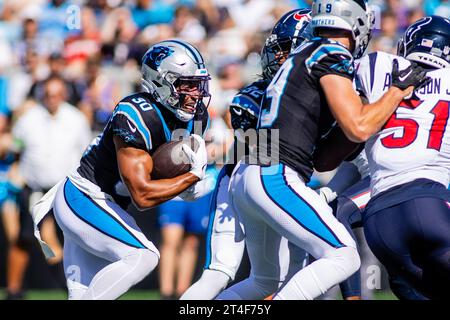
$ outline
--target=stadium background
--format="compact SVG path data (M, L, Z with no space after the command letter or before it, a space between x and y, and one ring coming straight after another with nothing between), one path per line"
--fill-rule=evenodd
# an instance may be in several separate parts
M101 131L116 103L124 96L137 89L139 82L139 60L150 44L168 38L179 38L195 44L204 56L213 79L211 85L212 100L209 109L213 121L209 135L211 150L219 150L230 143L231 137L223 133L227 127L227 107L233 96L241 86L256 79L259 73L259 54L264 39L276 20L289 9L308 6L311 1L281 0L83 0L76 1L52 0L0 0L0 116L16 120L31 104L40 103L40 90L31 90L33 85L46 78L50 72L55 70L65 78L69 88L69 102L79 108L89 120L94 135ZM371 0L371 4L380 18L369 50L379 50L395 52L398 37L410 23L425 15L435 14L450 17L450 2L446 0ZM38 246L34 247L25 280L25 287L31 289L54 289L59 287L50 275ZM144 213L133 214L146 235L158 246L160 239L156 208ZM6 244L4 230L0 227L0 288L5 288L6 256ZM138 289L158 289L158 271L154 272L138 285ZM204 249L201 243L196 275L198 279L204 257ZM313 183L318 187L330 178L330 174L316 177ZM241 279L248 271L248 262L245 258L237 278ZM386 288L386 282L383 278L382 288Z

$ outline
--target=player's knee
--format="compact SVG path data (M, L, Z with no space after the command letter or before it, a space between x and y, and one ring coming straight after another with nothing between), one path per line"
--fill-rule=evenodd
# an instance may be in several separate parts
M222 271L206 269L203 272L201 277L198 282L203 283L205 288L212 288L218 290L216 291L221 291L226 288L226 287L231 280L229 276L223 272Z
M277 291L280 284L279 279L270 279L264 278L250 277L250 279L254 284L258 291L261 299L265 298L270 295L271 295Z
M159 255L156 253L150 250L142 250L141 255L141 265L148 271L147 273L151 272L158 264L159 262Z
M136 249L135 251L123 259L124 262L131 265L135 271L133 274L136 278L139 281L149 274L158 265L159 259L159 255L151 250L145 249Z
M359 270L361 263L360 257L358 252L356 248L350 247L343 247L335 250L326 257L333 261L336 267L340 269L348 278L353 274Z

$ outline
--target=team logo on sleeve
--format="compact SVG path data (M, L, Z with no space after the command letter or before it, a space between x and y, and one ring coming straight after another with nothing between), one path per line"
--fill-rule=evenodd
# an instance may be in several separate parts
M338 63L335 64L330 67L332 69L352 75L353 74L355 69L354 67L353 60L349 59L345 59L347 60L343 60Z
M158 68L161 64L164 59L171 55L174 51L168 47L164 46L156 46L149 52L145 55L143 59L143 63L147 64L148 66L154 70L157 70Z

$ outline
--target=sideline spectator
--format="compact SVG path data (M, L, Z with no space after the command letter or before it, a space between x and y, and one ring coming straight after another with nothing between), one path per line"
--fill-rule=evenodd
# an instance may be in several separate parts
M14 246L16 253L16 260L8 263L9 267L14 266L14 272L8 272L8 286L7 290L9 297L22 298L23 279L28 263L30 249L35 242L33 224L29 210L40 197L78 165L79 157L89 143L91 138L89 126L83 114L73 106L66 102L66 91L64 79L53 75L45 82L42 104L36 105L24 113L17 121L13 127L12 131L16 146L20 149L19 172L24 180L25 184L19 195L20 219L20 230L18 239ZM62 249L55 232L56 228L52 217L43 222L43 236L54 249L56 256L48 261L52 272L62 285L66 282L61 264L62 256Z

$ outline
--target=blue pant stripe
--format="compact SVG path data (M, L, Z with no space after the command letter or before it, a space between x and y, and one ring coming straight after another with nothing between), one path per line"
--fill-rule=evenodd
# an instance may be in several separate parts
M221 181L226 174L225 165L218 175L213 195L212 194L210 205L210 214L208 224L206 239L206 256L205 260L204 269L208 269L211 263L212 255L212 247L211 238L213 230L214 222L216 211L217 203L217 199L219 188Z
M280 208L288 214L305 229L329 244L334 247L341 247L345 246L337 237L334 233L326 224L315 210L294 190L288 185L283 173L284 171L284 164L279 164L277 168L277 174L269 174L268 172L274 173L274 167L261 167L261 182L264 189L269 198Z
M64 188L64 195L66 203L74 214L79 218L100 232L125 244L137 248L146 248L143 243L132 234L122 223L101 207L87 195L74 186L72 182L68 179L65 183Z

